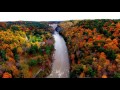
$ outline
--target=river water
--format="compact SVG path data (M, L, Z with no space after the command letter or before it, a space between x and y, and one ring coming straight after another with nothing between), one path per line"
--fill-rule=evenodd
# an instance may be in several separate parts
M52 65L52 69L51 74L46 78L69 78L69 74L70 66L69 62L68 53L65 41L64 40L62 37L63 36L60 36L58 32L54 31L53 38L54 36L55 41L54 48L55 46L55 51L53 57L54 58L53 61ZM55 29L57 26L57 24L52 24L49 26L52 26L54 30L55 30Z

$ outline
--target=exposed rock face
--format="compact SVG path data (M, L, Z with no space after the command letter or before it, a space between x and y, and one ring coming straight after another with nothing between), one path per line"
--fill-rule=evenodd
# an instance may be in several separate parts
M61 27L59 26L58 26L54 29L58 32L62 31L61 30Z

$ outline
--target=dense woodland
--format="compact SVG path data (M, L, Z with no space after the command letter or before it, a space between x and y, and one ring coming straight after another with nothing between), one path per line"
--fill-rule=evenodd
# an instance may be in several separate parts
M50 74L51 70L52 55L54 50L54 45L53 47L54 41L54 40L51 33L49 29L50 28L48 24L44 22L26 22L20 21L18 22L1 22L0 25L0 77L3 78L31 78L38 77L40 78L48 76ZM39 71L41 72L37 74L37 75L35 74Z
M97 20L77 20L65 21L58 23L61 28L60 34L61 34L66 42L67 47L70 61L70 78L120 78L120 20L106 20L108 19L99 20L95 19ZM27 22L19 21L17 22L0 22L0 78L35 78L33 77L43 78L47 76L51 73L52 61L52 57L55 50L54 47L54 43L55 43L54 39L52 35L52 28L50 27L49 26L47 22ZM37 72L40 71L39 73ZM35 74L38 73L37 75Z
M68 49L71 67L70 72L71 72L70 75L71 78L120 78L120 20L106 20L102 19L104 20L86 20L76 21L78 20L70 21L65 21L59 24L62 28L61 34L64 38L66 42Z

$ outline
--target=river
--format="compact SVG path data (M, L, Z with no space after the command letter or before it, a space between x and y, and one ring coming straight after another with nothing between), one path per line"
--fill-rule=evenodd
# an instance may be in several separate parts
M54 31L53 38L54 36L55 41L54 48L55 46L55 51L53 55L53 59L54 57L52 65L52 69L51 74L46 78L69 78L70 66L69 62L68 53L65 41L64 40L62 37L63 36L60 36L58 32ZM52 24L49 26L52 26L54 30L55 30L55 29L57 26L57 24Z

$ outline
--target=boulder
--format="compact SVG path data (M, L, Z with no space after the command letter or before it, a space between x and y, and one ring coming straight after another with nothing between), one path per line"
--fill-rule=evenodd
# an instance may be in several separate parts
M62 30L60 26L58 26L54 29L58 32L60 32Z

